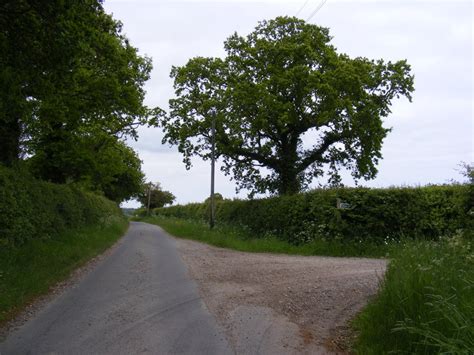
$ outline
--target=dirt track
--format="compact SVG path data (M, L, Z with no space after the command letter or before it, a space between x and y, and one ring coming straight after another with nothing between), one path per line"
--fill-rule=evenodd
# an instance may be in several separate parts
M257 349L266 349L265 353L309 353L313 354L344 353L348 337L350 333L347 322L367 303L369 298L375 294L386 267L386 261L377 259L290 256L284 255L243 253L213 247L192 241L178 239L178 249L192 276L198 283L201 295L209 309L223 326L237 353L263 353Z

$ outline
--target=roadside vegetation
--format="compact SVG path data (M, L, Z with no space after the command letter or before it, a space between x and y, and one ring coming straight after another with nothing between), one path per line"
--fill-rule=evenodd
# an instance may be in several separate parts
M128 223L116 203L72 185L60 185L34 179L29 173L18 169L0 167L0 324L10 319L38 296L45 293L58 282L68 277L71 271L102 252L122 236Z
M11 319L20 311L38 297L46 293L55 285L62 280L67 279L71 272L108 248L123 235L128 225L127 221L123 218L118 218L106 225L89 226L65 231L49 239L30 240L22 246L11 249L0 249L0 325Z
M216 225L230 225L245 229L256 238L272 236L293 245L300 245L317 241L342 242L350 245L356 243L383 246L408 239L427 240L437 240L443 236L455 234L457 230L465 228L470 203L469 196L469 186L465 184L452 185L374 189L364 188L334 188L318 189L305 193L250 200L235 200L217 199L215 209ZM210 202L202 202L155 209L155 215L202 221L209 221Z
M206 221L209 214L209 202L155 209L155 216L143 217L144 221L159 225L172 235L204 242L216 246L251 252L267 252L306 255L388 257L390 262L378 295L356 318L353 323L357 338L353 345L355 352L362 354L413 353L420 354L470 354L474 346L474 282L473 208L474 186L472 183L412 188L370 189L322 189L308 193L257 200L225 200L218 197L216 207L217 226L211 231ZM468 176L472 180L472 170L468 170Z
M207 243L215 246L248 252L266 252L305 255L360 256L374 257L389 256L390 263L378 295L355 319L353 325L358 336L353 349L356 353L363 354L411 353L415 354L469 354L474 347L474 266L474 246L471 241L459 235L437 241L406 241L384 245L371 245L367 243L319 242L315 241L300 245L294 245L271 237L257 238L247 231L229 226L220 226L210 230L207 224L201 222L156 216L142 218L143 221L159 225L169 233L175 236Z
M0 323L9 319L37 296L44 293L58 281L64 279L75 268L104 250L122 235L127 224L118 206L123 201L142 193L145 180L138 154L125 143L127 138L136 138L138 126L151 125L159 109L146 107L143 102L145 94L143 88L152 70L151 59L141 56L122 32L122 24L104 11L101 1L92 0L76 2L23 0L2 2L0 6L0 131Z
M474 168L467 164L463 164L464 174L469 180L465 196L464 221L462 227L455 233L442 237L436 241L424 242L414 241L402 248L395 250L377 296L358 316L354 321L354 327L359 334L354 347L359 354L409 353L424 354L473 354L474 345Z
M211 230L208 224L202 221L190 220L168 217L152 216L148 217L135 218L135 219L149 223L158 225L171 235L182 238L194 240L209 244L214 246L232 249L239 251L248 252L280 253L284 254L307 255L345 256L352 257L383 257L388 255L395 245L383 244L351 242L347 241L337 240L330 241L326 240L314 240L308 243L296 245L277 238L269 234L265 235L257 235L244 228L230 225L220 225Z
M116 203L96 194L92 193L72 184L55 184L33 178L29 172L21 169L13 169L0 166L0 249L13 250L33 240L48 240L56 237L70 230L93 226L106 225L122 218L122 213Z
M359 335L355 347L356 353L365 354L408 353L413 354L472 354L474 347L474 247L471 241L465 240L459 235L436 242L411 243L395 251L376 299L365 308L354 321L354 326Z
M368 242L359 243L337 240L332 241L316 240L307 243L296 245L268 235L260 237L242 228L220 225L211 230L206 222L180 219L172 217L150 216L139 219L160 226L171 235L202 242L212 245L247 252L263 252L306 255L383 257L390 257L390 263L377 296L357 317L352 324L358 337L353 345L355 353L364 354L411 353L422 354L469 354L474 347L474 266L474 246L470 237L459 234L451 237L443 237L436 241L406 239L402 241L380 244Z

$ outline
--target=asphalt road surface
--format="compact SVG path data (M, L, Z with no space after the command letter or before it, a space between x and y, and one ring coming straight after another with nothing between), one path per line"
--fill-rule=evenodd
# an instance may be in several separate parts
M158 227L142 223L132 222L126 236L113 252L76 285L63 293L44 308L32 319L10 334L4 343L0 344L0 354L137 354L141 353L164 354L224 354L233 353L221 329L204 305L198 293L196 284L189 277L176 249L175 241L164 234Z

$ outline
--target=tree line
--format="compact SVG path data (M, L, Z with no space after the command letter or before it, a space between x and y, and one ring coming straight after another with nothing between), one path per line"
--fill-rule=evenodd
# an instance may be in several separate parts
M134 196L144 196L146 190L139 157L124 141L137 138L137 128L142 125L159 125L165 133L163 144L176 145L189 169L192 156L210 159L211 125L216 124L216 154L223 162L223 172L233 176L238 188L245 188L255 193L293 194L305 189L313 179L327 175L331 184L340 184L340 169L350 169L355 179L375 177L383 140L389 131L382 122L389 114L393 99L404 96L411 100L414 79L407 61L388 62L340 54L330 42L329 30L293 17L283 17L261 22L249 36L231 35L224 44L227 55L223 58L195 57L183 66L171 69L176 97L170 100L170 112L144 105L144 84L149 78L152 67L151 58L140 55L122 32L122 24L105 13L101 0L8 0L0 6L0 163L7 166L22 165L38 178L57 183L76 183L118 202Z

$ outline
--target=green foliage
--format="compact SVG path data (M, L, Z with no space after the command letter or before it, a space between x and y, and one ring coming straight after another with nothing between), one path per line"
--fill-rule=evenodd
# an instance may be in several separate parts
M138 197L139 200L142 205L142 207L146 209L148 206L148 201L150 201L150 209L160 208L168 204L172 205L176 197L170 192L162 189L160 183L155 184L150 182L142 186L141 193Z
M337 184L340 178L338 172L341 167L350 169L354 178L372 179L376 174L383 140L389 130L383 127L382 119L389 115L392 100L403 95L409 99L414 89L410 67L405 60L393 63L359 57L352 59L344 54L338 54L331 44L328 29L304 22L296 18L278 17L273 20L261 22L246 38L234 34L225 41L226 59L195 57L182 67L173 67L171 74L177 98L170 100L170 114L162 118L161 123L165 131L164 141L178 146L188 169L192 155L210 159L210 134L212 121L216 121L216 153L224 160L223 171L227 174L232 173L239 187L255 192L267 192L286 194L295 193L306 187L313 178L322 176L326 166L331 170L330 183ZM304 135L314 136L313 146L309 148L303 145Z
M103 195L109 199L118 203L136 196L141 192L144 179L144 175L141 169L141 161L135 151L124 143L113 137L102 134L81 139L75 139L75 145L62 153L65 158L61 164L63 173L68 176L68 181L73 182L89 190ZM43 167L48 164L44 161L49 158L44 154L39 153L27 160L29 168L34 175L42 177Z
M224 199L224 197L219 193L214 193L214 201L223 201ZM204 203L209 204L210 204L211 198L212 197L209 197L205 199Z
M410 243L396 253L390 264L378 296L357 318L354 324L360 334L355 348L359 354L383 354L392 353L415 354L470 354L474 348L474 247L471 242L455 237L436 243Z
M114 144L108 145L94 160L94 169L90 174L91 190L102 191L107 198L118 203L137 196L141 191L145 176L141 169L141 161L136 152L131 148L119 141Z
M103 164L111 149L102 149L101 141L105 136L108 145L111 137L115 139L130 137L136 138L138 125L150 123L149 117L160 109L151 110L143 105L144 93L143 87L152 69L150 58L141 57L122 32L122 25L104 12L101 0L68 1L56 0L48 1L6 0L0 6L0 163L11 166L26 153L35 157L35 174L44 180L60 183L96 179L91 175L91 158L100 154ZM117 201L121 198L118 187L102 189L106 195ZM106 162L114 172L117 167L111 159ZM101 180L95 188L101 187Z
M474 165L472 162L471 164L465 163L461 163L460 165L462 168L461 173L467 178L469 186L469 196L467 202L467 208L469 217L466 229L465 236L471 238L474 242Z
M5 168L0 166L0 248L19 246L33 239L48 239L56 236L71 228L77 228L89 225L107 224L123 217L117 204L102 197L82 190L71 185L58 185L36 180L23 171Z
M245 228L239 227L232 225L219 225L211 230L208 223L200 221L182 219L170 217L156 216L137 219L139 220L158 225L174 236L189 239L195 240L219 247L229 248L240 251L251 252L277 253L299 255L351 256L352 257L379 257L388 255L394 247L398 247L398 245L380 245L368 242L363 243L332 240L314 240L305 244L295 245L278 239L270 235L257 235Z
M67 230L55 235L52 239L35 239L15 248L0 248L0 324L14 317L16 313L38 296L47 293L57 282L67 278L72 271L100 253L113 244L119 237L123 235L127 227L127 221L119 215L105 225L98 225L83 227L79 229Z
M325 240L368 241L381 244L406 238L434 239L455 233L460 229L466 229L472 216L468 214L470 208L468 196L469 187L465 185L452 185L448 186L431 186L415 188L390 188L386 189L346 188L320 189L301 194L253 200L216 201L216 223L228 224L242 226L259 235L272 235L296 245L319 239ZM174 206L155 210L155 214L187 219L207 220L207 204L194 203L183 206ZM351 205L349 209L337 209L337 198Z

